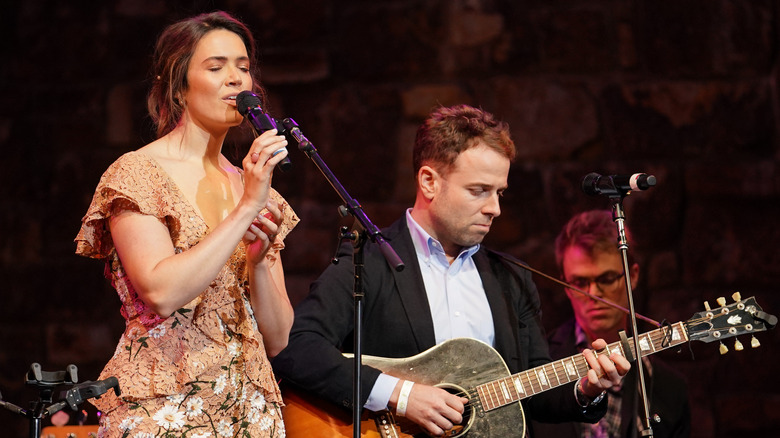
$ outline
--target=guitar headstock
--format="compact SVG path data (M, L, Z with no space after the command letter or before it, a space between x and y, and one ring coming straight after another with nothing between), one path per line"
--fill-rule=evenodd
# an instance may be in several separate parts
M777 322L777 317L764 312L756 302L755 297L751 297L743 300L738 292L733 295L734 303L727 305L725 298L718 298L719 308L710 309L709 304L705 301L705 311L696 313L686 323L689 339L706 342L721 341L728 338L744 334L752 334L774 328ZM760 345L754 336L751 341L751 345L754 349ZM741 342L735 340L735 349L739 350L743 348ZM721 355L728 351L725 345L721 344Z

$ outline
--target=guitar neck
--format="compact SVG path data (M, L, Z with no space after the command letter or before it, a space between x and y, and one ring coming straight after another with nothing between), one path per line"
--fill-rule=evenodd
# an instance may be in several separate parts
M581 353L573 356L553 362L503 378L495 380L479 385L475 388L483 408L487 411L524 399L531 396L577 380L585 376L590 368ZM679 322L671 326L661 328L639 335L639 345L642 357L647 356L688 341L684 322ZM622 341L610 344L603 350L597 353L610 355L615 352L627 358ZM628 345L632 357L637 357L633 340L629 338Z

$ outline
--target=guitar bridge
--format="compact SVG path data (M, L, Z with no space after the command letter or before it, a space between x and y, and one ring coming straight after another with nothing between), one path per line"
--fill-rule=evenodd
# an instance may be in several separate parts
M385 410L376 413L374 419L376 427L377 432L384 438L398 438L399 436L394 418L389 411Z

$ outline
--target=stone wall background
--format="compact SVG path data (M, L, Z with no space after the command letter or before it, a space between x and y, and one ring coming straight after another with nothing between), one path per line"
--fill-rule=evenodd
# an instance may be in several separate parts
M510 123L521 154L512 169L501 216L486 243L523 259L539 270L555 275L553 239L569 215L587 208L610 208L607 199L586 197L579 188L583 175L646 172L658 176L658 187L626 198L626 215L637 240L631 250L643 253L643 279L636 292L637 311L657 320L686 321L708 301L740 291L743 297L754 296L768 313L780 313L777 285L780 275L778 216L780 212L778 57L780 7L774 0L568 0L448 0L304 1L240 0L176 2L121 0L75 2L28 0L4 3L0 21L0 145L3 159L0 175L0 387L4 399L25 406L36 394L22 382L32 361L53 372L76 363L81 380L94 380L112 352L123 326L115 293L102 277L102 263L75 256L73 241L101 173L116 157L153 139L145 109L146 75L153 41L166 24L181 17L216 9L230 10L250 25L260 42L263 81L272 97L271 113L277 118L294 117L329 166L378 227L388 225L414 200L410 154L415 128L435 104L466 103L482 107ZM780 385L776 377L779 331L758 334L763 347L744 351L718 355L717 344L693 343L690 351L660 353L687 376L691 391L694 437L780 436ZM337 227L351 224L337 215L338 197L305 154L292 149L293 171L275 176L275 184L303 218L283 253L290 295L296 304L335 251ZM538 277L548 329L572 315L562 289ZM3 436L26 436L27 422L7 411L0 411ZM242 150L251 138L245 130L232 136L225 150Z

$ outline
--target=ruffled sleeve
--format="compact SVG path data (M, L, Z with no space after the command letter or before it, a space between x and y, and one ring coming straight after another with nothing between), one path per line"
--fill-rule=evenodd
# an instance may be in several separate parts
M83 256L95 258L107 258L114 250L113 242L110 235L108 221L111 216L122 211L133 211L157 217L169 230L175 243L181 227L181 219L172 205L170 197L164 195L176 189L169 187L172 183L151 160L142 153L136 151L125 154L112 164L102 176L87 212L83 218L81 228L75 240L77 246L76 253Z
M282 214L282 220L276 238L273 243L266 256L269 260L274 261L278 256L278 252L285 248L284 240L286 237L299 222L300 220L290 205L275 189L271 188L270 198L277 202L277 204ZM265 208L262 212L266 212Z

